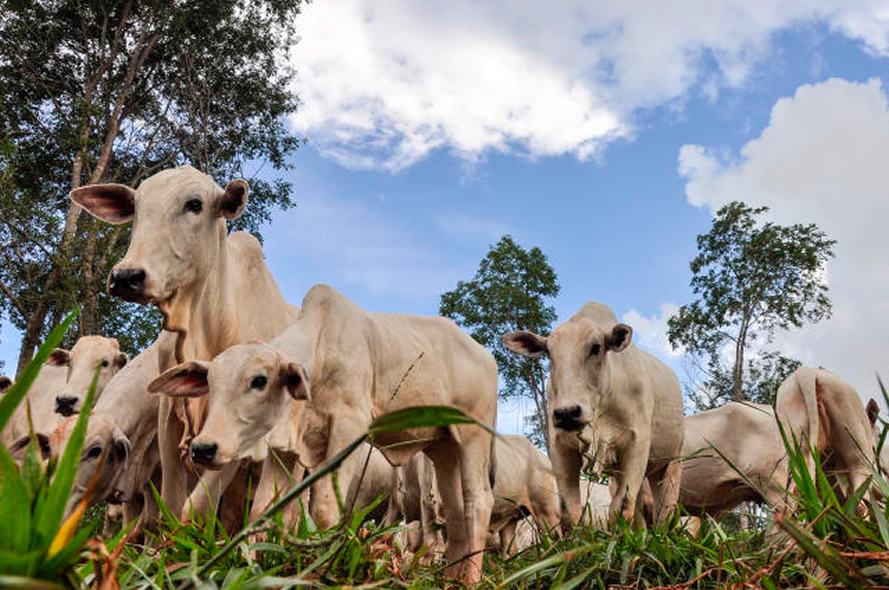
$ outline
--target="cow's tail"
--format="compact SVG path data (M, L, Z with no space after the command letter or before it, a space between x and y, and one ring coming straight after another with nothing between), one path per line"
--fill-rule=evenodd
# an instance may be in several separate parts
M813 369L806 367L802 367L796 371L796 382L803 396L806 410L806 416L808 427L808 439L807 444L817 448L820 438L820 431L818 401L819 394L817 384L817 377L816 373Z

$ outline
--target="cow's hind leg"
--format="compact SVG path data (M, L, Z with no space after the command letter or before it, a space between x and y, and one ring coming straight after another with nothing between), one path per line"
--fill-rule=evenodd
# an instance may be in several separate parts
M676 508L680 492L681 465L678 458L670 461L664 470L655 474L649 478L654 498L654 524L661 525L672 515Z
M442 504L446 525L447 542L445 555L448 564L445 575L455 580L462 571L462 560L468 552L468 537L464 515L464 502L460 460L458 454L454 452L454 441L439 443L427 451L433 463Z

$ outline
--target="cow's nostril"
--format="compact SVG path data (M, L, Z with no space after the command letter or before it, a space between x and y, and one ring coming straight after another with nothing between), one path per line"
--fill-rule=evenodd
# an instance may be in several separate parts
M191 457L194 462L199 463L212 463L215 457L217 450L217 444L197 444L193 443L191 446Z
M66 417L70 416L74 414L74 407L79 399L75 397L56 397L56 412Z
M558 428L571 431L581 429L583 425L580 420L582 413L582 408L578 405L573 405L565 408L560 408L553 411L553 419L554 425Z
M143 269L118 269L112 271L109 280L109 292L113 295L121 297L125 299L129 296L131 297L140 295L144 291L146 274Z

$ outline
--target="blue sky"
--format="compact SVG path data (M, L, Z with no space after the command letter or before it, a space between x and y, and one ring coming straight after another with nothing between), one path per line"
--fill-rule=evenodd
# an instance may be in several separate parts
M604 1L577 3L502 2L472 3L325 1L307 5L300 23L301 41L292 52L303 107L293 120L294 130L310 139L295 157L292 174L298 207L278 215L265 230L267 259L287 298L297 304L311 284L329 282L369 310L436 314L439 294L471 275L490 244L507 232L523 245L541 247L558 273L562 291L555 305L562 320L588 300L604 301L635 328L636 342L666 360L684 379L681 358L667 351L663 330L669 311L690 299L688 263L695 253L695 236L708 228L713 209L733 198L770 205L775 221L817 222L840 242L828 273L833 290L835 318L823 325L778 337L776 346L810 364L828 366L851 380L865 396L873 393L873 372L885 366L889 313L889 244L881 229L889 211L889 110L889 1L785 3L679 2L666 6ZM3 324L0 358L12 365L18 337ZM503 407L500 427L508 432L518 430L520 409Z

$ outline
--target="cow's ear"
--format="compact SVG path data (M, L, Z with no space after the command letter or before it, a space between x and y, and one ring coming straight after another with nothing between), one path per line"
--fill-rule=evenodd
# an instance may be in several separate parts
M70 354L68 350L57 348L50 354L46 364L52 366L68 366L70 361Z
M134 218L136 192L130 187L119 184L96 184L77 188L71 191L70 198L93 216L108 223L119 224L130 221Z
M294 362L288 362L282 365L280 373L282 385L284 386L290 396L295 400L309 400L310 396L309 379L307 371L298 363Z
M548 354L547 339L531 332L525 331L520 331L506 334L502 338L502 342L509 350L529 358L538 358Z
M611 334L607 336L606 343L608 350L615 352L619 352L623 350L631 343L632 337L632 328L626 324L618 323L612 330Z
M129 359L128 355L122 352L115 356L115 366L119 369L125 366Z
M25 452L27 447L31 441L31 435L26 435L11 444L8 449L9 453L15 461L21 461L24 457ZM41 433L35 433L34 436L36 440L40 454L42 459L46 460L50 458L50 446L49 437Z
M199 397L209 393L208 374L210 363L203 361L188 361L166 371L151 382L147 387L148 393L158 393L174 397Z
M249 189L247 181L238 179L229 182L219 199L217 207L218 214L228 220L234 220L241 216L246 206Z
M879 407L876 401L872 397L868 402L866 408L866 413L871 426L875 426L879 413Z
M125 464L127 461L131 451L131 444L128 438L121 432L116 432L112 441L111 458L120 464Z
M13 382L11 378L7 376L3 375L4 376L0 376L0 394L5 393L11 386Z

